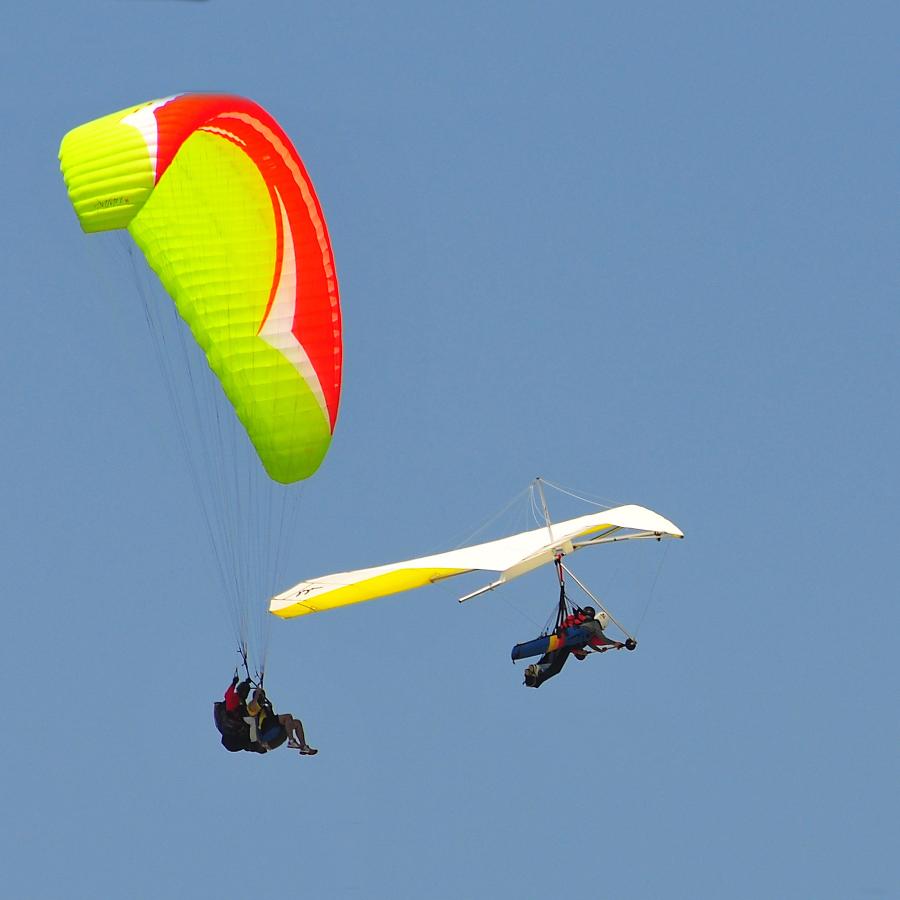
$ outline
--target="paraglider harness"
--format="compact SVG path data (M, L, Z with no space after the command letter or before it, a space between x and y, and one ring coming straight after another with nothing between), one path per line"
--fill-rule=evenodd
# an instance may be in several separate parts
M244 750L253 750L254 746L250 739L249 726L241 718L227 711L224 701L214 701L214 723L221 736L221 745L230 752L238 752Z

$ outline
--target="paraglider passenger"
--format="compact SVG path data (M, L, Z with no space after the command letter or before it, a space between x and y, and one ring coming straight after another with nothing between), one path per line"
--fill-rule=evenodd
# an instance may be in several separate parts
M247 707L248 713L256 719L260 743L264 750L275 749L286 741L289 748L299 750L301 755L316 755L318 750L309 746L306 741L302 722L289 713L276 714L262 687L254 691L253 697Z

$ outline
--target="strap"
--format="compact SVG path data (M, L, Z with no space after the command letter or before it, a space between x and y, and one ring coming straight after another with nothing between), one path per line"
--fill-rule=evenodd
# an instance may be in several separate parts
M564 574L562 563L562 554L557 554L555 558L555 562L560 589L557 611L556 624L557 629L561 628L564 621L568 613Z

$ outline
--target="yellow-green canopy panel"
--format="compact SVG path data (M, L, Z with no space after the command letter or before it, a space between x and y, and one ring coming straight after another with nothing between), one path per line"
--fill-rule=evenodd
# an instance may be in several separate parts
M137 105L77 127L63 138L59 160L73 206L85 233L127 228L164 285L206 356L272 479L286 484L313 475L327 452L337 417L341 383L342 352L339 295L330 242L321 207L298 153L274 119L254 102L229 95L187 94Z

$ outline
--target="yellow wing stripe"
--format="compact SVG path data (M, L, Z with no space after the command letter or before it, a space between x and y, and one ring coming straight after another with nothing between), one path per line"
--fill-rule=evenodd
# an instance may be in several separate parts
M430 567L431 568L408 568L396 570L343 586L327 588L321 591L311 590L308 596L299 598L294 604L272 612L283 618L290 618L327 610L362 602L421 587L445 578L471 571L471 569Z
M610 524L599 524L579 531L572 539L578 538L604 531L617 528L617 526Z

